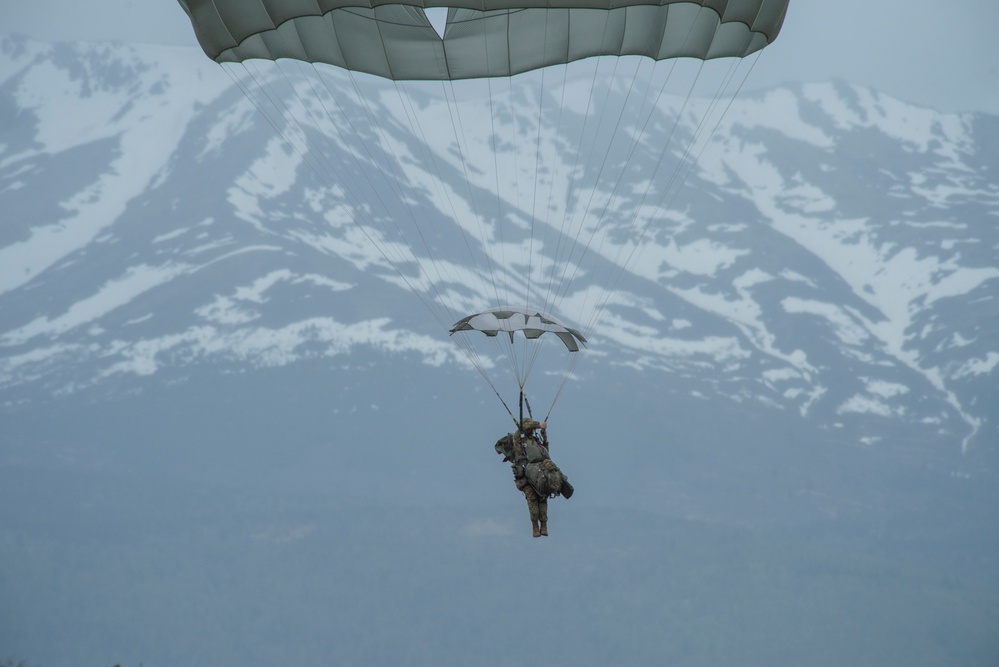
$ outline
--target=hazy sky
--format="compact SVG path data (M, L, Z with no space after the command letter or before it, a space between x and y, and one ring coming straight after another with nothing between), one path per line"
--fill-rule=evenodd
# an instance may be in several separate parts
M999 42L993 34L999 22L998 0L958 0L946 3L936 0L791 0L788 16L777 42L764 52L749 81L748 87L761 87L788 81L824 81L835 78L866 85L901 99L944 111L986 111L999 115ZM47 40L114 40L197 45L185 13L175 0L34 0L29 2L0 1L0 33L18 32Z

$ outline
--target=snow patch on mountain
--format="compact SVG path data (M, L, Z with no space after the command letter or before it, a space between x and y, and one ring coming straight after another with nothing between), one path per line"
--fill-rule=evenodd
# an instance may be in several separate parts
M782 308L788 313L813 315L824 318L831 326L839 340L847 345L856 346L864 344L871 339L871 335L857 315L840 305L795 297L786 297L781 302Z
M824 149L832 149L835 145L834 137L823 129L805 121L802 117L801 108L801 99L790 90L776 89L756 98L741 100L724 117L720 126L725 130L717 133L716 141L727 141L726 137L731 137L735 128L763 128L776 131L794 140L803 142ZM727 179L718 168L722 164L716 160L709 160L705 162L703 158L698 160L698 168L704 172L712 182L723 184Z
M267 231L263 220L266 216L260 200L273 199L289 191L297 180L297 170L302 161L301 156L292 150L282 138L274 137L268 143L262 156L251 163L243 174L236 179L234 185L228 189L228 198L236 215L240 218L254 225L262 231Z
M332 291L348 291L354 286L316 274L296 275L288 269L273 271L255 280L250 285L237 287L230 296L216 295L213 301L195 309L195 314L208 321L218 325L242 325L263 317L263 313L252 308L252 304L266 304L271 298L265 293L279 283L285 282L295 285L306 283L322 287Z
M107 366L98 376L97 381L116 374L152 375L164 364L171 366L185 366L199 361L232 362L251 368L262 368L282 366L307 359L327 359L350 355L359 347L368 347L392 354L415 353L426 364L438 366L448 363L466 363L453 347L435 339L405 331L389 328L390 319L383 318L347 324L327 318L311 318L276 328L263 327L224 329L208 325L194 326L180 332L127 344L122 341L115 341L116 356L120 359Z
M960 116L944 116L930 109L916 107L856 85L807 84L803 88L803 98L814 103L823 110L837 129L850 130L857 128L872 128L884 135L903 142L917 152L925 152L934 148L947 157L956 158L959 149L970 140ZM844 87L852 94L846 98L842 93ZM941 133L945 141L939 142Z
M134 340L115 338L106 344L88 343L37 346L28 352L0 358L0 389L55 375L67 361L96 363L100 369L89 379L68 379L52 390L54 395L72 394L120 375L151 376L166 367L182 372L198 362L238 364L242 369L278 367L301 361L351 357L361 349L372 349L391 355L411 354L423 363L433 366L452 365L469 367L467 359L449 342L390 327L391 319L381 318L352 323L342 323L331 317L310 318L280 327L233 327L232 324L246 324L223 317L219 325L195 325L174 333Z
M161 266L149 266L144 264L128 268L125 274L104 284L92 295L76 302L64 313L51 319L46 316L39 317L26 325L10 331L0 336L0 346L9 346L20 345L37 336L56 337L82 325L96 321L116 308L127 303L147 291L170 281L178 276L191 271L192 266L184 264L168 264Z
M738 277L731 283L739 298L726 298L725 294L708 292L701 287L686 289L674 287L667 288L673 293L701 309L715 314L733 323L756 348L767 355L793 366L806 377L811 376L816 370L807 360L807 356L804 351L797 349L789 353L784 352L778 344L778 336L767 327L765 313L760 304L753 296L753 288L759 284L773 280L772 276L758 269L751 269Z
M989 375L993 373L999 365L999 352L990 352L983 358L976 358L970 359L960 366L954 373L954 378L961 378L974 375Z

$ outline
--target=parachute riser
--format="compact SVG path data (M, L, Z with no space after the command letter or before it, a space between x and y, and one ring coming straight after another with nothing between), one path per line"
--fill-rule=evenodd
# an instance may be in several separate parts
M520 418L518 424L518 430L523 423L524 419L524 412L525 396L522 388L520 392L519 408L519 412Z
M518 423L518 429L524 420L524 409L526 404L528 418L533 418L533 411L527 398L522 388L521 387L519 405L520 419Z

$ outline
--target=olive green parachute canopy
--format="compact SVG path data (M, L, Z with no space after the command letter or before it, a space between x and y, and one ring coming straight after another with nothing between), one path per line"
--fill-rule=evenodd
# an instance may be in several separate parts
M579 351L579 344L585 344L586 340L579 331L565 325L550 315L531 309L512 307L501 307L466 316L460 320L450 329L450 333L475 330L494 338L500 331L508 333L511 343L514 339L514 332L521 331L527 339L536 339L545 333L552 333L560 339L569 351L574 352Z
M600 55L636 55L657 59L688 57L703 59L746 56L765 47L778 36L789 0L430 0L178 0L191 19L200 44L208 56L218 62L287 58L331 65L396 80L448 80L505 76ZM424 7L447 7L447 23L442 38L425 15Z

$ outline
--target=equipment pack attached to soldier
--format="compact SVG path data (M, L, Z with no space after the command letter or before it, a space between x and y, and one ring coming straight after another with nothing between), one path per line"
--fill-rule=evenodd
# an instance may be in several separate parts
M550 458L545 460L531 462L527 464L525 472L527 481L539 496L552 498L561 494L566 479L558 467Z

